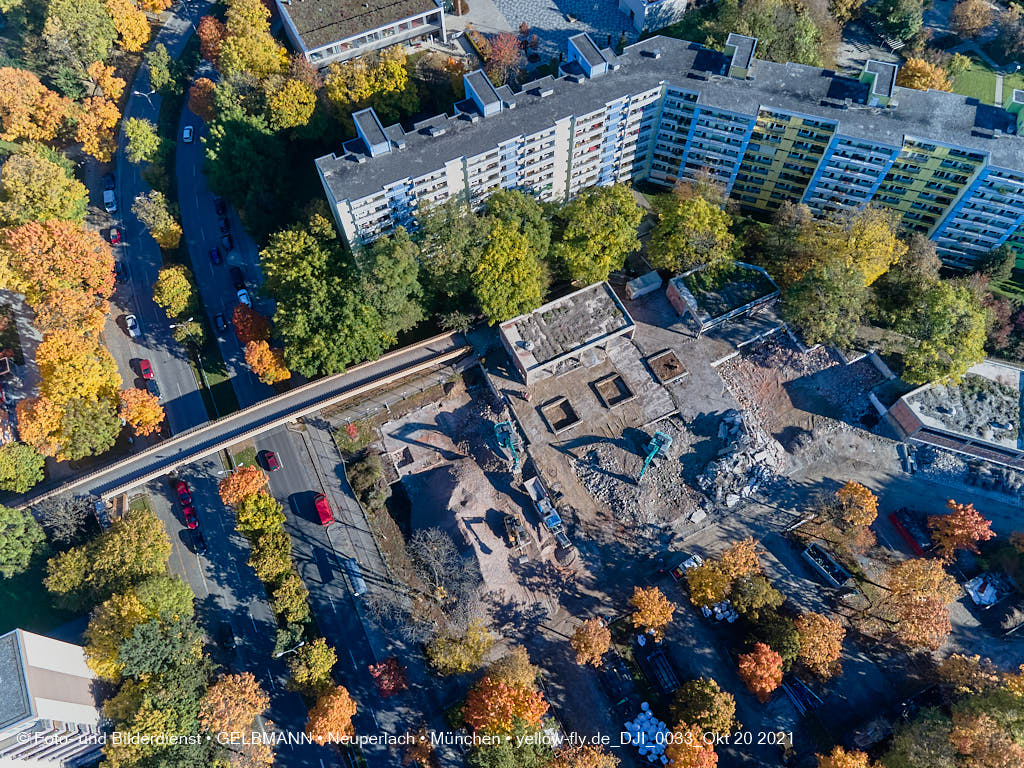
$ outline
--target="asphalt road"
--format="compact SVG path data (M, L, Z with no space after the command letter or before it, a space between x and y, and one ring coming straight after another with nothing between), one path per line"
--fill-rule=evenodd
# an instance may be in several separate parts
M241 269L255 310L268 317L274 313L272 301L258 297L255 290L262 281L257 248L245 231L235 211L227 209L233 247L229 252L222 243L218 216L215 210L213 195L209 190L203 173L204 153L202 138L207 132L204 123L186 107L180 118L177 135L181 138L185 125L192 126L195 132L191 143L178 143L176 154L176 170L181 220L187 246L191 255L193 269L211 329L216 338L240 406L244 408L274 395L273 388L260 382L245 363L243 349L232 329L218 334L214 321L216 315L221 313L229 323L237 303L237 293L228 271L234 265ZM219 249L222 259L221 265L213 265L209 251L215 247Z

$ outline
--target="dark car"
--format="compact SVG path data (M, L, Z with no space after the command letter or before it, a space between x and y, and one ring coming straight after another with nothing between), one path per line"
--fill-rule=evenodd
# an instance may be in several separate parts
M224 332L229 328L229 324L225 317L223 313L219 313L215 316L214 321L215 327L218 332Z
M212 247L209 252L211 262L215 265L220 265L222 262L222 256L218 247Z
M317 512L320 521L323 526L327 526L334 522L334 519L328 501L323 493L318 493L314 499L314 506Z
M280 464L274 452L268 450L263 452L263 462L266 470L272 472L280 469Z
M102 178L103 186L103 190L106 191L114 190L116 184L114 175L111 173L106 173Z
M219 196L214 196L214 204L215 212L218 216L222 216L226 215L227 208L225 202L223 198Z
M233 655L236 647L235 637L230 623L226 622L221 622L218 628L217 636L218 643L222 649Z
M143 379L150 380L154 378L154 376L150 361L147 359L139 359L139 372Z
M195 508L191 506L183 506L182 510L184 519L186 524L189 529L197 529L199 525L198 519L196 513Z
M207 546L204 535L198 528L196 529L192 529L191 534L193 551L197 554L204 554L207 550Z
M238 290L245 288L245 277L243 271L237 266L232 266L230 269L230 275L235 289Z
M230 233L222 235L221 239L221 243L225 250L229 252L234 249L234 245L232 237Z
M146 381L146 389L154 396L159 400L161 399L161 394L159 388L155 379L150 379Z
M119 260L115 262L115 277L118 282L127 282L129 277L129 269L127 263Z
M218 220L218 226L221 233L225 234L229 233L231 228L229 220L225 217L221 216Z

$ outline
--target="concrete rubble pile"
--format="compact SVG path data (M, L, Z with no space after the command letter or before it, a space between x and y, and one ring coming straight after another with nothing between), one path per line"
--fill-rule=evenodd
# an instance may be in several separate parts
M774 482L776 474L782 470L785 463L785 451L779 443L758 427L746 424L742 412L731 410L724 414L719 426L718 437L725 445L697 478L698 486L707 496L714 507L730 509L736 506L741 500L749 497L766 485Z

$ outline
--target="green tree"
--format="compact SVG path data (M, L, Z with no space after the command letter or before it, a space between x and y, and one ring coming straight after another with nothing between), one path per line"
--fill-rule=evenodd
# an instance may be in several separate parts
M764 643L781 656L783 664L783 670L788 671L799 655L801 649L799 633L793 620L787 616L769 611L762 613L753 626L752 637L752 642L759 641Z
M3 165L0 175L0 223L7 226L18 225L31 221L43 221L53 219L81 222L84 218L87 201L87 192L84 186L64 167L46 158L43 153L29 150L12 155Z
M139 195L135 200L132 207L132 211L143 225L147 227L153 237L161 248L172 249L178 246L182 233L181 227L177 220L177 213L176 206L169 202L163 193L152 189L149 193Z
M551 225L549 221L548 213L534 197L519 190L498 190L486 200L486 215L492 219L515 226L528 238L530 251L535 257L543 261L548 258L551 242Z
M467 755L466 764L469 768L546 768L551 765L553 754L549 741L543 738L540 731L529 727L522 723L516 722L508 739L498 739L490 740L472 748Z
M177 617L166 621L162 618L152 620L136 625L129 636L121 643L118 655L123 675L142 678L167 675L191 660L197 660L200 655L202 644L202 633L191 617Z
M738 612L752 620L756 620L767 612L772 611L780 606L784 599L781 593L773 587L767 578L758 574L744 575L734 581L730 594L730 600Z
M816 7L788 0L723 0L716 8L716 14L703 26L709 42L720 51L730 31L758 38L757 57L778 62L793 62L814 66L828 66L834 59L839 32L835 20L820 6Z
M183 265L173 265L162 268L159 272L154 287L153 301L163 308L169 317L179 317L195 310L197 302L195 284L190 270Z
M45 545L45 532L29 511L9 508L0 506L0 576L7 579L28 569L32 556L41 551Z
M889 34L900 40L907 40L917 33L921 28L923 23L923 8L921 0L881 0L871 6L870 12Z
M566 205L559 214L561 225L560 236L554 246L554 257L563 264L572 280L585 284L606 280L610 272L622 268L629 253L639 249L637 229L643 215L634 198L631 189L625 185L617 184L612 186L587 188L575 199Z
M308 600L308 591L298 574L294 572L288 572L282 577L279 583L270 594L271 607L280 620L287 624L304 622L309 619L310 611Z
M151 85L154 90L167 93L176 82L172 70L172 60L164 44L158 44L144 55L149 68Z
M1016 250L1010 246L1005 244L977 258L973 269L974 273L987 275L994 282L1004 282L1010 279L1016 263Z
M267 493L257 493L241 500L236 507L236 525L239 531L247 535L280 529L285 521L282 504Z
M782 310L786 319L795 324L809 343L828 342L843 346L850 343L861 320L865 298L864 275L855 267L848 266L834 259L830 259L824 263L814 266L784 292L782 302Z
M732 695L721 689L715 680L708 678L701 678L684 683L677 691L672 706L673 722L687 722L702 732L711 732L724 735L732 732L738 725L735 719L735 700Z
M80 460L86 457L104 453L113 447L122 428L118 414L118 403L116 397L101 396L80 397L70 400L65 404L61 427L63 445L61 456L74 461Z
M160 150L162 142L155 125L147 119L130 118L125 121L124 129L127 140L126 155L132 163L150 162L156 157Z
M11 442L0 446L0 489L19 493L24 493L43 480L45 461L44 457L33 447L21 442Z
M707 265L708 272L715 273L728 269L735 261L737 246L736 239L730 230L732 221L730 215L719 206L700 197L675 195L668 202L659 208L658 221L652 233L648 249L652 266L669 269L674 272L682 272L701 265Z
M156 574L145 579L135 586L134 592L151 616L189 617L193 616L195 594L191 588L181 577L164 574Z
M63 60L84 76L88 65L96 61L106 61L118 36L115 25L102 0L50 0L46 8L46 19L43 29L43 37L50 48L50 52Z
M488 241L473 272L474 290L481 309L492 325L533 310L542 304L544 290L542 269L539 261L529 251L529 241L523 233L507 223L499 222L492 227Z
M312 87L301 81L276 75L265 82L266 104L266 116L269 127L274 130L280 130L304 126L311 120L316 104L316 96Z
M422 292L418 279L418 250L403 227L398 227L393 234L379 238L371 244L361 261L362 293L369 306L379 314L380 322L378 333L384 345L391 346L397 341L398 334L414 327L424 317L420 301Z
M332 671L337 661L336 651L322 638L317 638L301 647L290 655L288 663L289 673L288 688L312 696L321 694L333 685Z
M952 729L952 724L949 718L936 709L924 709L914 720L898 728L892 740L889 751L885 754L884 761L886 768L955 768L955 752L949 740Z
M902 376L908 383L920 384L946 377L958 380L970 366L984 359L986 311L975 299L966 285L949 281L939 281L923 294L918 305L906 307L895 324L896 330L918 339L917 344L909 344L904 356L905 368Z
M486 226L461 198L453 198L440 205L431 207L418 213L421 272L428 304L434 311L443 311L453 306L468 307L475 302L472 292L472 276L486 237Z

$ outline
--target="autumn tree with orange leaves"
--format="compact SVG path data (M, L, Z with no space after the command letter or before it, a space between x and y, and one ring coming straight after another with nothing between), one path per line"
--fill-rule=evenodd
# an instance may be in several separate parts
M741 577L762 572L758 556L756 541L751 537L734 542L718 559L718 566L724 575L732 581Z
M928 523L941 558L947 562L952 561L956 550L961 549L979 553L978 542L992 539L996 535L991 529L991 521L987 520L974 508L973 504L961 504L951 499L947 503L950 514L928 516Z
M1013 739L1010 732L988 713L953 710L953 728L949 738L950 743L961 757L957 764L963 768L1018 768L1024 764L1024 747Z
M849 481L836 492L836 497L840 507L840 513L844 522L850 527L870 526L877 519L878 500L874 493L861 484L853 481Z
M748 687L762 703L767 702L771 694L781 683L783 678L782 657L765 644L758 642L754 646L751 652L739 656L738 667L740 677Z
M463 710L465 723L475 730L484 730L494 733L511 734L518 723L528 726L538 726L549 708L541 693L534 688L517 683L510 683L485 676L468 694Z
M602 748L591 744L577 745L571 745L565 744L556 750L550 763L545 768L616 768L619 763L619 759Z
M188 103L190 110L206 122L212 121L215 116L214 100L215 83L207 78L199 78L194 81L189 90Z
M998 669L988 659L983 659L978 655L969 656L964 654L954 653L941 661L937 668L937 673L940 680L956 694L977 694L996 688L1004 681Z
M718 757L713 747L705 738L701 730L684 722L680 722L673 730L670 742L666 744L665 756L673 768L715 768L718 763Z
M675 608L657 587L642 588L636 585L630 603L634 609L631 619L633 626L651 633L656 641L660 641L664 635L664 628L671 622Z
M887 618L900 642L911 648L937 649L951 630L948 605L960 594L960 588L944 568L941 561L918 558L899 562L886 572L884 580L889 591L885 604L888 614Z
M825 680L841 672L840 658L842 651L842 643L847 631L840 623L821 614L808 612L796 619L795 626L799 637L800 647L798 658L809 670Z
M267 341L250 341L245 347L244 354L246 362L262 383L270 385L286 380L291 377L291 373L284 363L283 350L270 347Z
M144 390L134 388L121 391L119 415L133 430L137 436L143 436L151 434L159 430L160 424L164 421L165 415L164 410L157 397Z
M81 109L77 114L76 139L81 142L83 151L102 162L109 162L116 148L114 132L121 115L116 103L108 98L98 97L90 97L83 100Z
M219 57L222 44L226 35L226 28L223 22L212 16L202 16L197 28L201 56L216 66Z
M234 309L232 319L236 335L241 343L245 345L252 341L270 341L270 327L268 319L261 315L247 305L239 303Z
M220 496L224 504L228 506L237 506L241 501L262 491L267 482L266 476L258 466L248 465L236 469L219 483L218 488Z
M576 662L580 665L589 664L599 668L604 654L610 649L611 632L602 619L594 617L586 620L575 629L570 640L570 645L576 653Z
M26 70L0 66L0 139L7 141L27 140L48 141L54 139L71 113L73 103L47 88L35 74Z
M817 768L880 768L878 764L870 760L867 754L859 750L848 751L837 745L828 755L817 754Z
M238 674L224 674L212 685L208 688L200 707L199 718L203 727L215 734L249 731L257 716L263 713L269 705L269 697L254 676L249 671Z
M341 743L354 733L352 718L357 710L356 704L343 686L335 686L319 696L315 705L310 711L306 727L306 734L319 744Z

